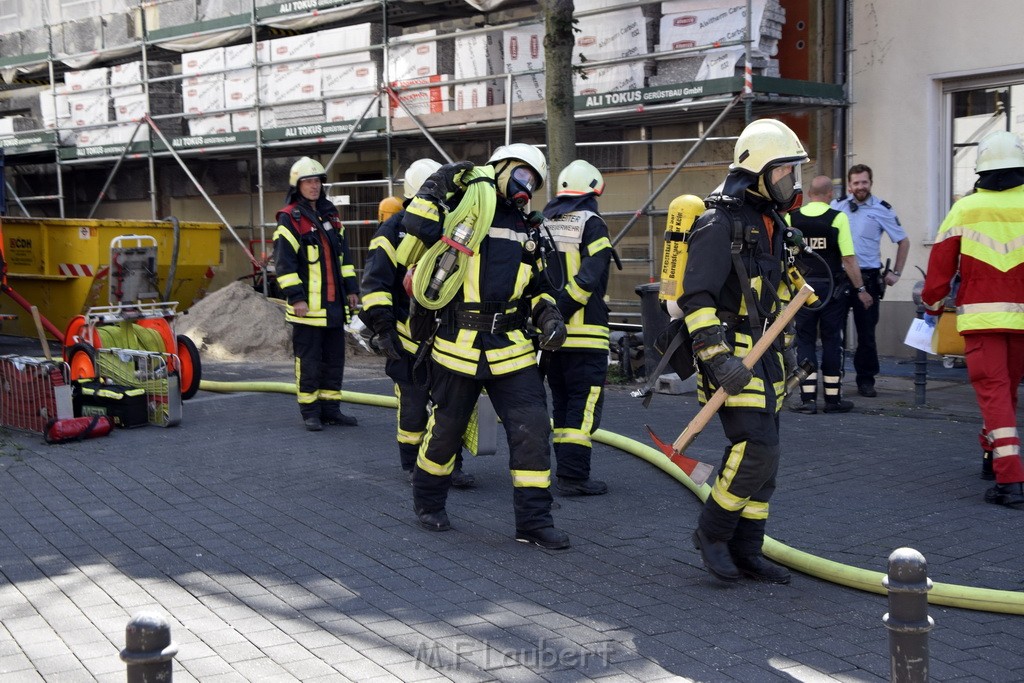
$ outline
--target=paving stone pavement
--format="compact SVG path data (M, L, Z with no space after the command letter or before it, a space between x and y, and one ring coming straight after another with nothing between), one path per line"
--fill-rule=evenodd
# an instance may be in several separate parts
M797 573L789 586L719 585L705 573L689 539L701 504L687 489L648 462L603 444L596 445L592 471L611 485L606 497L556 499L555 520L573 539L569 551L547 551L515 542L506 449L466 462L478 486L449 495L453 531L433 534L415 526L410 489L399 468L392 408L347 405L360 425L304 432L293 397L272 392L200 393L186 403L181 426L118 430L106 438L48 447L39 436L6 431L0 440L0 673L5 681L124 681L125 626L137 613L159 613L172 624L175 681L850 681L885 681L890 673L886 598ZM851 396L858 408L849 414L782 414L783 460L767 532L786 545L835 561L883 573L892 550L909 545L925 555L932 581L1013 591L1023 589L1024 514L984 503L976 434L980 425L965 371L930 362L926 405L916 406L912 364L886 360L876 400ZM1024 617L931 605L929 674L936 681L1007 681L1024 679ZM609 387L602 428L647 444L644 422L664 437L674 438L698 409L693 395L657 395L647 410L621 385ZM231 381L291 381L288 364L206 363L204 378ZM350 359L345 390L391 396L377 360ZM687 451L716 465L726 443L715 420Z

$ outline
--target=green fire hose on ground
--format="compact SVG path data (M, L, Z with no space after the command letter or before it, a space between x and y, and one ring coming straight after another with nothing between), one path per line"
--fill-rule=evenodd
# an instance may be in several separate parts
M876 594L887 595L883 582L885 573L863 569L821 558L788 546L766 536L763 550L766 556L799 572L837 584ZM927 598L930 604L989 612L1024 615L1024 593L934 582ZM618 449L647 461L684 485L703 502L711 490L709 485L697 486L659 450L618 434L599 429L593 435L594 440ZM202 380L199 388L205 391L221 393L246 392L295 393L295 384L287 382L226 382ZM351 403L380 407L397 408L397 398L390 396L346 391L342 391L342 400Z

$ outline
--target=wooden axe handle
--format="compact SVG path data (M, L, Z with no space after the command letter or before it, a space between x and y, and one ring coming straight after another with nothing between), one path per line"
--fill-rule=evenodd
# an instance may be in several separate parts
M48 361L52 361L52 357L38 308L34 305L32 305L30 311L32 315L41 344L44 355Z
M805 283L776 319L742 360L744 366L752 370L754 366L774 342L815 290ZM681 454L703 429L725 402L729 395L720 386L713 395L684 429L673 444L673 451Z

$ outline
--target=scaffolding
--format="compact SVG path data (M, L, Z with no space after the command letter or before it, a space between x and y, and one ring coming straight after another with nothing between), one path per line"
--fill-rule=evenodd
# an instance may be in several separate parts
M545 100L523 94L544 77L544 66L503 57L502 69L455 70L422 80L395 73L396 57L434 50L438 71L452 66L456 40L486 45L529 33L543 19L535 3L518 0L467 3L456 0L398 3L385 0L319 0L267 3L256 0L202 4L220 9L221 16L202 15L199 2L125 0L128 27L123 43L69 53L57 45L61 36L68 47L68 22L44 23L46 50L9 54L0 34L0 71L11 89L47 86L57 112L58 87L69 72L87 67L141 63L138 81L101 85L77 93L102 97L114 87L141 89L145 110L132 121L88 124L65 130L60 123L0 136L8 167L16 175L6 186L11 203L27 215L34 207L63 216L78 199L69 196L64 172L90 169L87 202L93 216L131 169L134 182L145 176L150 216L163 216L174 193L193 195L198 211L212 210L257 273L266 267L266 254L258 253L273 226L267 216L269 181L284 176L283 166L300 154L321 157L332 179L331 193L344 203L347 191L366 201L351 202L343 214L358 264L376 224L376 201L394 192L402 168L417 157L477 159L512 140L544 145ZM673 11L685 7L686 0L643 0L595 3L576 0L578 25L599 26L603 20L621 30L623 16L634 21L645 42L627 55L576 44L577 73L631 75L615 83L579 81L574 104L579 154L604 172L614 190L602 198L602 209L626 269L611 306L635 307L632 292L637 279L654 279L664 209L681 188L681 170L704 192L728 162L733 139L743 122L762 115L795 115L847 107L843 84L788 77L754 65L761 30L751 19L774 0L714 0L691 4L703 6L733 5L744 10L746 25L726 39L673 44L663 39ZM375 80L345 91L347 118L283 125L271 120L280 106L266 89L274 67L298 74L306 64L348 64L355 55L379 66ZM203 69L200 76L215 79L247 68L253 75L244 106L155 112L162 92L180 91L195 74L176 63L173 73L158 72L151 67L218 48L232 49L243 61ZM246 221L217 206L226 194L210 191L211 177L195 168L229 163L245 168L249 200ZM267 54L270 45L300 45L304 37L359 28L356 41L310 54L297 46L293 54ZM456 91L503 92L504 102L467 109L430 101L436 94ZM202 133L192 122L244 114L254 125L249 129ZM104 145L68 144L69 136L108 131L117 125L127 139ZM313 96L288 99L288 106L324 111L327 94L319 89ZM832 139L814 122L812 156L832 155ZM709 74L686 71L697 62L705 69L711 55L726 55L725 66ZM21 172L42 167L55 171L44 191L31 194L41 175ZM177 24L168 19L186 4L193 8ZM826 8L820 8L818 23L828 33ZM822 62L813 70L831 76L830 64ZM115 25L108 17L94 17L102 26ZM622 31L606 42L629 40ZM168 189L172 172L181 184Z

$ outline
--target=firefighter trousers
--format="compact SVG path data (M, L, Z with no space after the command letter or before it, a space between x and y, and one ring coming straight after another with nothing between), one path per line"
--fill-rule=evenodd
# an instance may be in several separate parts
M778 418L775 412L724 407L718 411L725 434L732 445L726 449L718 474L703 508L698 523L705 535L712 539L728 542L731 554L737 557L748 557L760 554L769 507L769 500L774 492L780 455Z
M1024 334L986 333L964 334L966 361L969 376L983 419L983 433L993 454L992 462L997 484L1024 482L1024 469L1020 455L1020 440L1016 422L1016 414L1018 402L1018 388L1024 376Z
M568 351L558 351L551 354L546 370L546 374L552 397L553 437L556 466L556 476L577 479L588 479L590 475L592 448L592 435L600 426L604 396L604 385L608 365L607 354L603 353Z
M399 447L400 463L403 470L411 472L414 468L421 443L423 442L430 413L428 389L413 382L400 381L395 383L395 393L398 400L397 423L397 439ZM454 470L461 470L463 459L461 445L456 455Z
M427 427L427 435L420 449L413 478L414 510L419 513L444 510L457 452L481 390L485 388L505 429L510 455L509 465L513 484L513 503L517 530L532 530L552 526L550 482L550 419L547 411L546 392L537 366L506 375L484 379L461 376L435 364L431 370L430 393L434 408Z
M327 416L338 412L345 361L345 333L343 327L320 327L302 324L292 324L292 336L298 404L303 418Z

